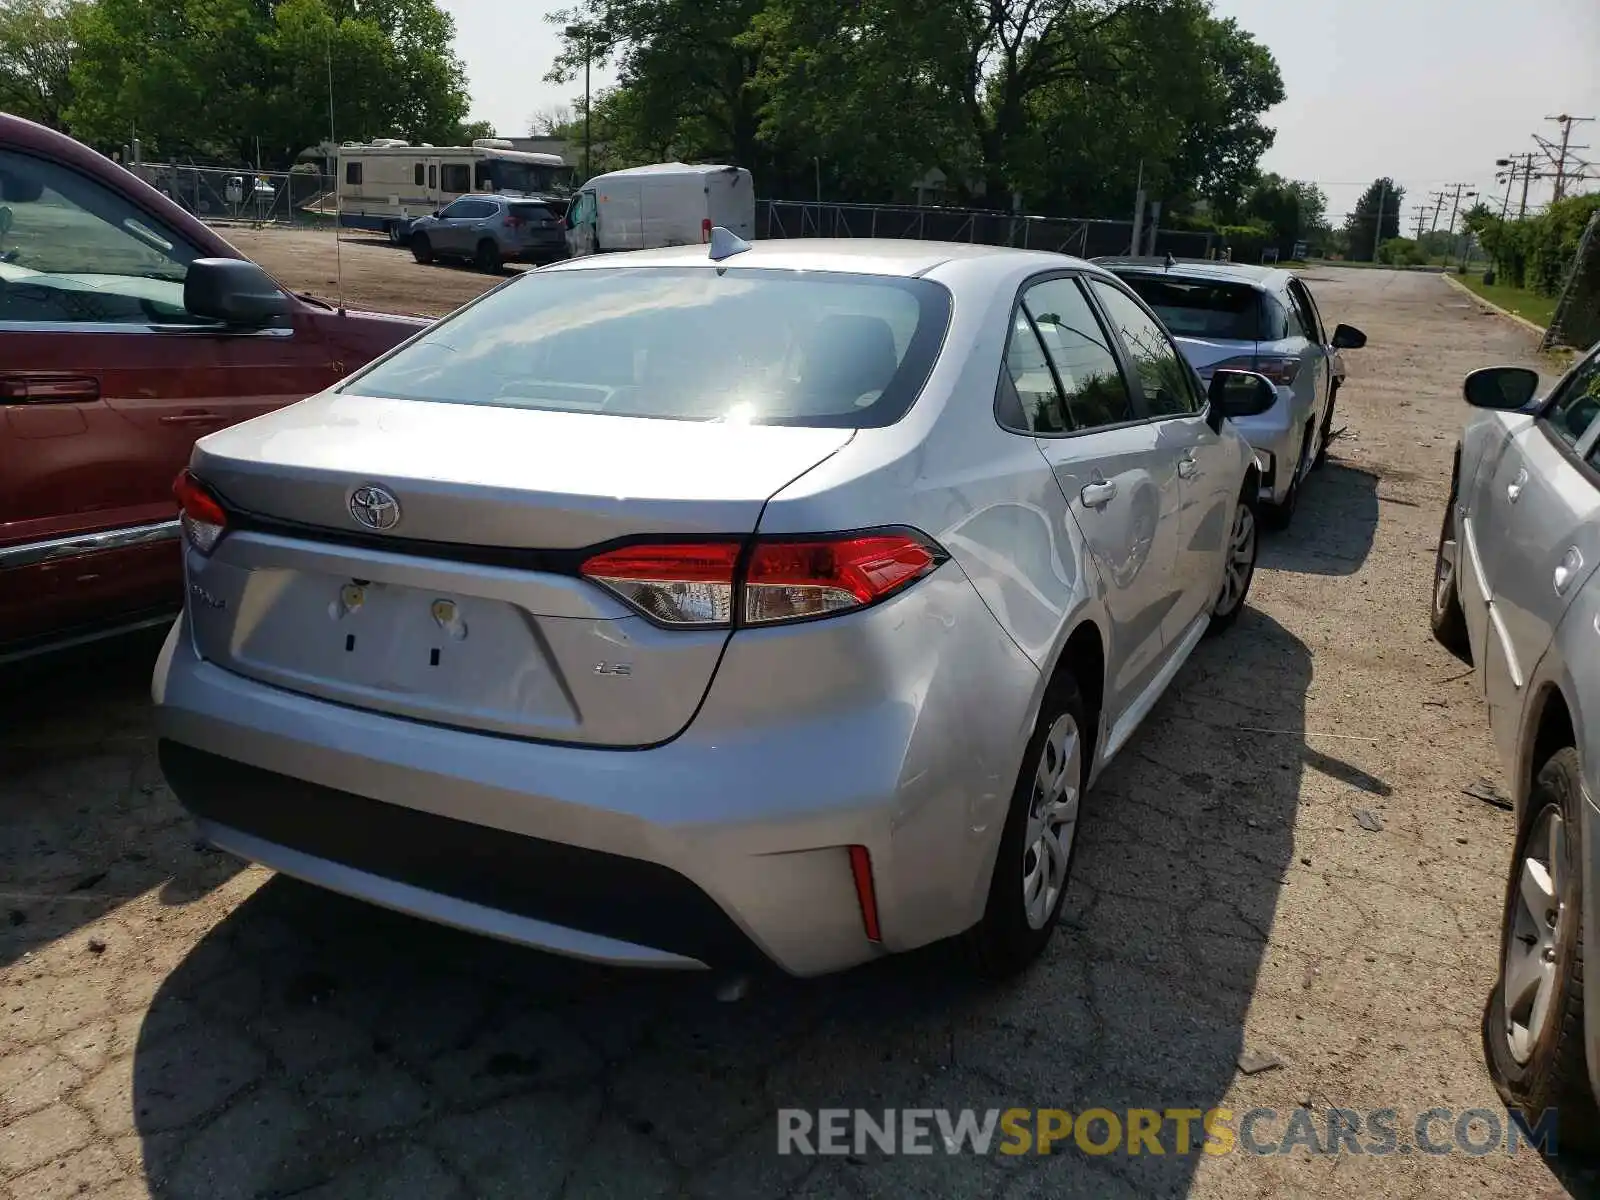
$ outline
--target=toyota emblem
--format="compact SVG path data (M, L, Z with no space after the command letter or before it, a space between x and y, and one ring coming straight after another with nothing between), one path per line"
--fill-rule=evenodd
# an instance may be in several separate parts
M349 499L349 510L353 518L360 524L370 529L382 531L394 528L400 520L400 508L398 500L384 488L374 485L364 485L355 489Z

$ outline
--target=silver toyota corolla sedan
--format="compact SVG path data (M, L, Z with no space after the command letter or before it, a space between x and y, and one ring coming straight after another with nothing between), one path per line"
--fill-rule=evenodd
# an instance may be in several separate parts
M1222 414L1272 403L1270 382L1246 373L1218 375L1208 395L1151 312L1108 272L1060 255L917 242L789 240L748 246L717 230L711 245L573 260L511 280L324 394L201 440L177 486L186 534L187 608L161 654L153 685L166 778L216 845L304 880L446 924L594 961L668 967L777 965L794 974L821 973L965 932L980 968L1016 971L1041 951L1061 911L1083 791L1128 739L1203 635L1239 616L1256 561L1254 459Z
M1561 1145L1594 1148L1600 1134L1592 1083L1600 1077L1600 911L1600 726L1600 574L1600 349L1599 345L1539 401L1537 373L1521 367L1490 367L1467 377L1465 396L1480 411L1461 439L1436 559L1431 625L1440 642L1476 666L1475 677L1487 700L1493 733L1510 781L1518 828L1505 900L1500 976L1485 1012L1483 1035L1489 1066L1505 1101L1536 1119L1546 1108L1558 1109Z
M1216 369L1241 369L1265 374L1278 388L1279 401L1266 411L1238 420L1239 427L1256 451L1261 470L1263 515L1280 529L1291 522L1305 477L1325 461L1337 394L1346 374L1340 351L1365 346L1365 334L1341 323L1329 335L1308 286L1288 269L1224 262L1126 258L1095 260L1117 273L1161 318L1205 383Z

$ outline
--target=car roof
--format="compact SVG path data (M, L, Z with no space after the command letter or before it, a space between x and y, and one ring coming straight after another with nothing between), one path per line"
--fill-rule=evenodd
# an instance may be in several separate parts
M878 238L797 238L752 241L748 250L713 264L704 245L682 246L568 259L542 270L578 270L622 266L685 266L689 265L757 267L775 270L809 270L911 277L919 277L952 263L988 264L999 269L1035 264L1038 270L1082 268L1099 275L1107 272L1084 260L1048 252L977 244Z
M1170 268L1165 257L1101 257L1092 261L1116 274L1165 275L1188 279L1252 284L1262 288L1283 286L1293 274L1285 269L1270 266L1199 259L1176 259Z

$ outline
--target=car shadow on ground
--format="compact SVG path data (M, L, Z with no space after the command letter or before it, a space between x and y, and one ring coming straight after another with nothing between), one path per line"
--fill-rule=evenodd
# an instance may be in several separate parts
M193 827L165 789L155 762L148 689L164 630L0 667L0 967L85 925L133 897L160 886L167 902L181 903L205 893L237 872L239 864L197 844Z
M777 1154L778 1110L836 1108L1014 1109L1210 1109L1229 1088L1245 1045L1243 1028L1288 865L1303 762L1303 706L1312 664L1306 647L1268 617L1249 609L1229 637L1206 642L1089 798L1062 929L1036 968L1006 985L974 982L945 945L816 981L754 979L742 1000L719 1003L708 975L628 973L578 964L417 922L277 877L211 929L159 987L142 1025L133 1062L133 1104L149 1186L156 1197L454 1195L847 1194L1074 1195L1183 1194L1198 1156L1176 1154L1176 1125L1162 1128L1165 1156L1085 1155L1064 1141L1053 1154L887 1156L869 1143L843 1157ZM1240 725L1286 731L1265 738Z
M1345 576L1358 572L1372 549L1379 519L1378 475L1332 457L1303 483L1298 507L1288 530L1262 539L1259 566L1312 575Z

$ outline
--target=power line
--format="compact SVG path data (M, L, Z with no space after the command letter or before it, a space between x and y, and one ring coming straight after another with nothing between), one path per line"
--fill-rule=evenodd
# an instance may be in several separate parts
M1565 197L1568 181L1582 181L1590 164L1576 155L1575 151L1590 149L1587 145L1575 146L1570 144L1572 126L1579 123L1592 122L1597 118L1591 117L1575 117L1565 113L1545 118L1558 124L1561 129L1559 147L1551 140L1533 134L1535 142L1540 146L1553 169L1555 182L1552 202L1558 202ZM1569 158L1575 169L1569 169Z

